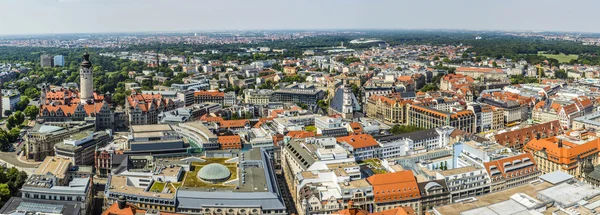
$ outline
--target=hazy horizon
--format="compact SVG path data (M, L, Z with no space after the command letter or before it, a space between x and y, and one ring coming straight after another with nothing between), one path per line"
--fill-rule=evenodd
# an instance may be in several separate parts
M57 34L148 33L171 32L176 33L218 31L286 30L450 30L491 31L543 31L596 33L600 31L593 22L591 17L600 1L576 1L567 3L559 0L538 0L524 1L510 0L499 2L472 0L445 1L441 0L415 1L373 0L369 1L355 0L333 0L329 1L309 0L298 1L286 0L226 1L174 0L2 0L0 6L4 9L0 16L0 35L44 35ZM573 3L584 3L587 7L580 7Z

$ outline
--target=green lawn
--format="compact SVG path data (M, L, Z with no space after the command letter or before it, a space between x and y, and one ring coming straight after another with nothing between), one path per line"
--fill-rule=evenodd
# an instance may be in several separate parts
M546 54L542 52L539 52L538 55L544 56L548 58L552 58L557 60L561 63L566 62L568 63L569 62L573 59L577 59L578 57L578 55L573 54L565 55L564 53L556 54Z
M233 185L220 184L216 184L206 183L199 179L197 176L198 171L204 166L213 163L217 163L221 164L225 166L230 170L231 174L230 180L237 178L237 168L236 163L225 163L226 159L227 160L231 158L205 158L206 162L194 162L191 164L190 171L185 174L184 180L181 186L186 187L201 187L199 188L206 187L232 187Z
M151 188L150 189L151 192L162 192L165 187L166 184L163 182L154 182Z

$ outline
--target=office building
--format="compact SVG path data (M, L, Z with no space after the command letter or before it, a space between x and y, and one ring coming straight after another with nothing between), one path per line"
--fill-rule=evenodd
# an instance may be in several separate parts
M52 66L63 67L64 67L65 63L64 56L62 55L55 55L53 58L54 65Z

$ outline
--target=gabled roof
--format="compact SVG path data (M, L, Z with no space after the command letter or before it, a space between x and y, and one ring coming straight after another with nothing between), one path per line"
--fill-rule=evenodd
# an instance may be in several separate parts
M377 142L371 135L367 134L357 134L359 135L354 135L339 137L336 138L337 142L346 143L350 145L355 149L360 148L373 147L378 146Z

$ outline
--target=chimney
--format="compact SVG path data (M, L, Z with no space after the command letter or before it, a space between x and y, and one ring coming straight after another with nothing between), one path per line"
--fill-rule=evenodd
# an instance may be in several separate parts
M562 140L563 139L559 139L558 142L558 147L561 148L562 148L563 145Z
M126 200L124 196L120 196L118 199L117 204L118 202L118 207L121 211L122 210L126 207Z

